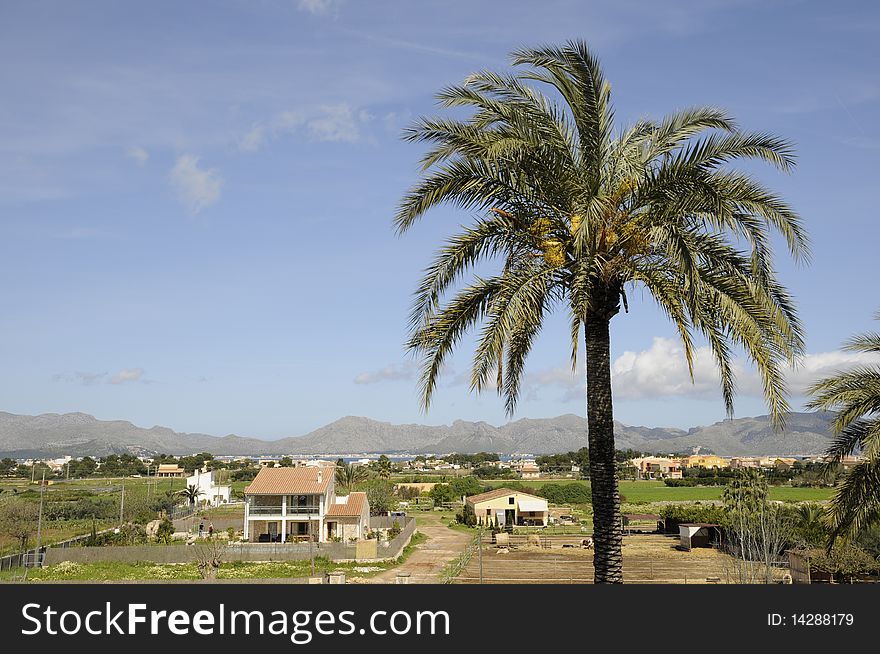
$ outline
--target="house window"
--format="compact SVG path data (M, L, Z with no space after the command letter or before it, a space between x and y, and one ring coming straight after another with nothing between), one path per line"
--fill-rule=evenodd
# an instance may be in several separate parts
M489 508L486 509L486 514L487 516L491 516L492 512L493 511Z
M511 496L508 500L508 502L511 506L512 505L515 503L515 498Z

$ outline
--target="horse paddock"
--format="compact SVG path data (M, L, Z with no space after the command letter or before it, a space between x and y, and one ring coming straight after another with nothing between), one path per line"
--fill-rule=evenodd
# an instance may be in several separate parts
M484 538L482 556L476 550L454 583L479 584L481 564L483 583L501 584L506 583L548 583L552 584L593 583L593 550L582 546L583 537L579 536L512 536L508 547L493 545L488 537ZM623 536L624 583L667 584L731 583L734 575L734 559L714 548L696 548L688 552L678 550L679 537L653 534Z

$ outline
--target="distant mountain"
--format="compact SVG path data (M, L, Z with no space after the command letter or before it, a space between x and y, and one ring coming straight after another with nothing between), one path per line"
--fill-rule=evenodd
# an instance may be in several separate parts
M153 454L157 453L184 454L206 451L219 455L244 455L394 453L469 453L489 451L505 454L535 454L565 452L585 446L587 442L587 419L571 414L542 419L521 419L496 428L484 422L455 421L450 425L430 426L414 424L397 425L361 417L345 417L302 436L269 441L231 435L219 437L198 433L180 433L161 426L142 428L125 421L102 421L84 413L21 415L0 412L0 455L21 458L36 456L103 456L114 453ZM824 453L829 441L829 429L833 413L789 413L786 431L775 433L768 416L734 419L688 430L629 426L615 421L616 447L652 452L690 452L695 446L722 455L804 455Z

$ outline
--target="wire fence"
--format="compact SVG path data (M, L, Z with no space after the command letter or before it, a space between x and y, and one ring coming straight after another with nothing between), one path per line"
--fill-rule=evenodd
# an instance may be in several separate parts
M469 543L461 554L446 566L440 574L441 583L448 584L452 584L468 565L474 553L478 551L481 547L481 538L478 533Z

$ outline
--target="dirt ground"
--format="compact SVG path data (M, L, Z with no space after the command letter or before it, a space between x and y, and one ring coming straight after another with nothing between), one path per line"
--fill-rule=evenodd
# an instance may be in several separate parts
M483 583L593 583L593 551L579 547L581 538L560 536L543 539L543 547L528 543L526 539L515 539L507 552L493 544L485 543L482 555ZM688 552L676 550L679 538L654 534L641 534L623 537L624 583L680 584L732 583L735 576L734 559L716 549L696 548ZM480 557L475 554L455 583L480 583ZM562 547L567 544L576 547Z
M473 537L467 533L449 528L434 515L417 518L417 531L424 533L429 539L418 547L402 565L383 572L373 577L357 581L361 583L395 584L398 573L409 573L409 584L433 584L440 583L440 573L447 564L461 554Z

